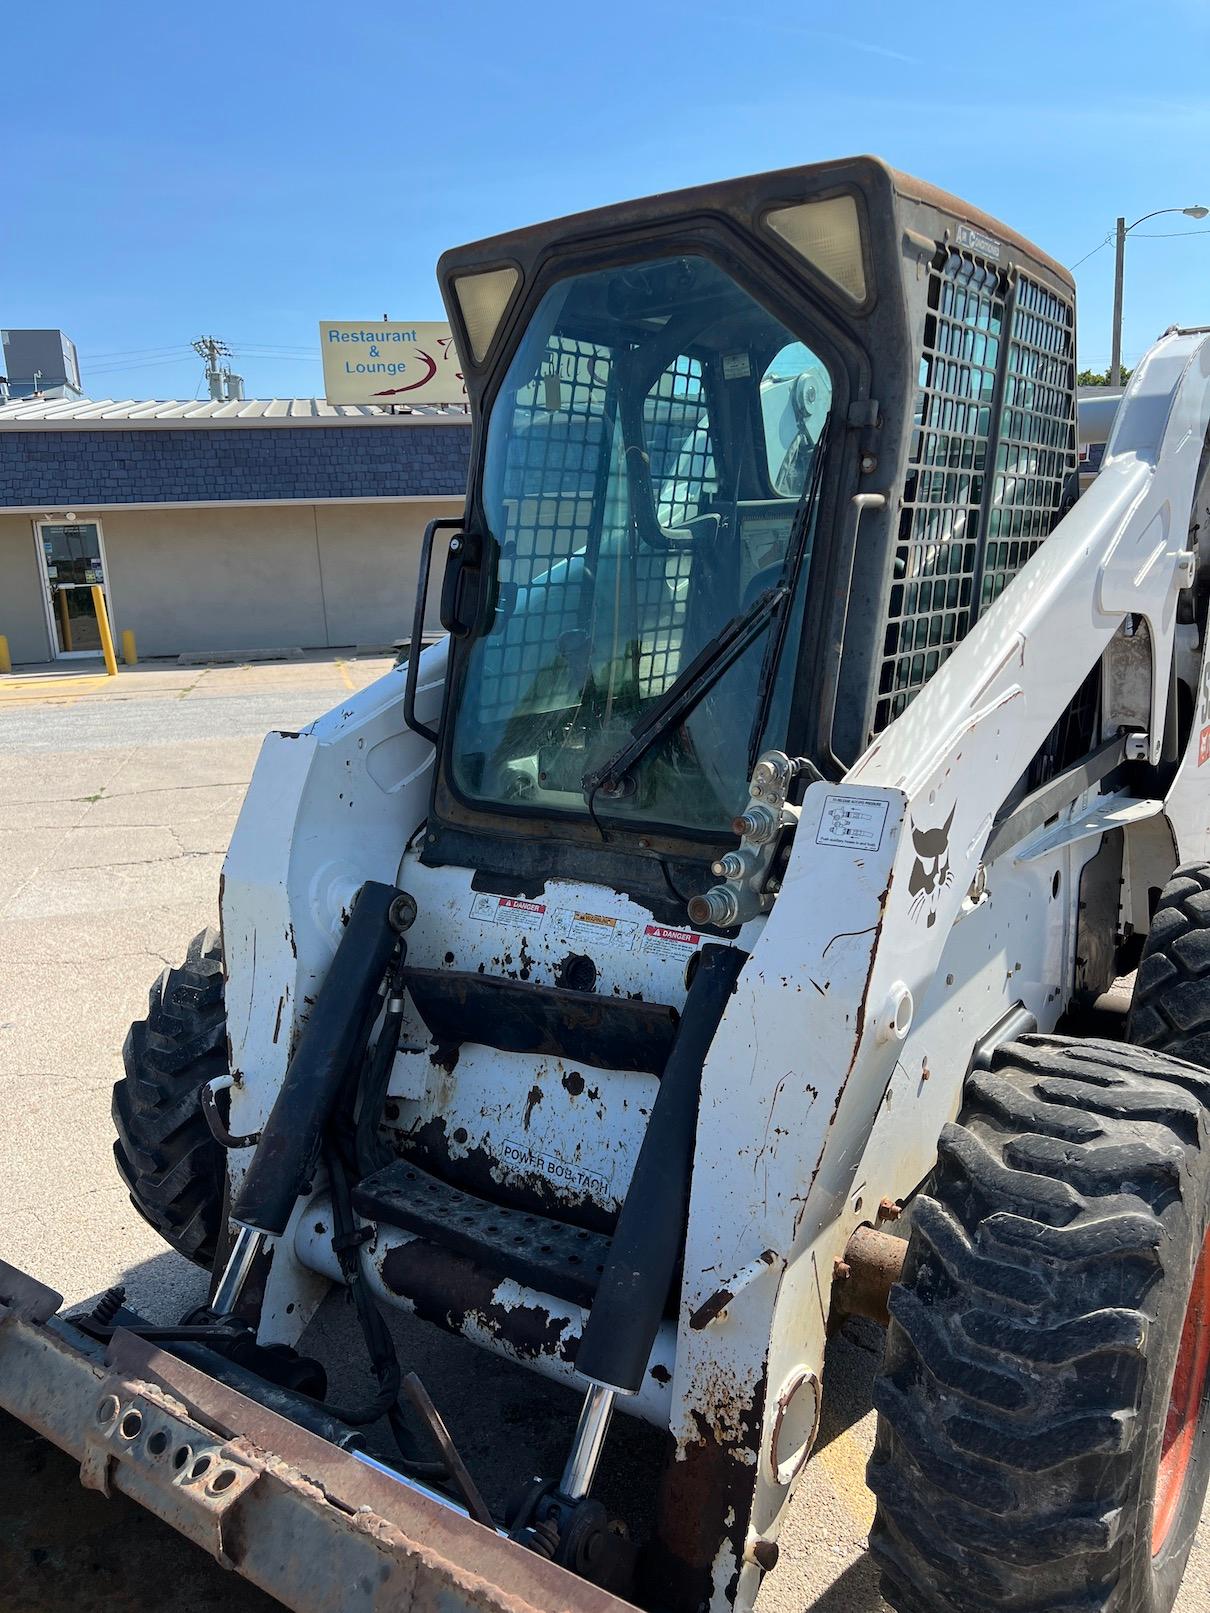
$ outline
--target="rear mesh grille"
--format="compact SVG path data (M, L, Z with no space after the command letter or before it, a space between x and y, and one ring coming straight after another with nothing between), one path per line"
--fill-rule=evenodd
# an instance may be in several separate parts
M963 638L979 612L1002 592L1053 526L1067 473L1075 466L1072 307L1022 274L1010 285L1007 273L966 253L951 250L932 267L913 428L883 645L874 727L876 733L899 715Z
M1049 534L1062 496L1064 482L1075 465L1075 429L1073 395L1073 309L1052 293L1022 276L1016 288L1005 391L998 438L992 507L989 516L980 603L981 609L992 603Z

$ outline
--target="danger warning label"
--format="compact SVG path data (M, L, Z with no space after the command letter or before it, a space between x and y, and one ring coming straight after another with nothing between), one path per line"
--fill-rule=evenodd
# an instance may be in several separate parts
M547 911L546 904L517 898L477 895L473 898L470 910L471 917L486 922L514 926L525 926L531 929L541 928Z
M700 944L702 936L697 932L649 924L644 927L644 934L640 949L643 953L663 958L683 958Z

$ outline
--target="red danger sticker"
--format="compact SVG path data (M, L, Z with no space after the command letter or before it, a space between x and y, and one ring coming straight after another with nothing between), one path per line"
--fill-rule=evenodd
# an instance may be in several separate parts
M694 947L700 943L701 936L695 932L669 928L648 924L645 928L645 934L649 939L663 943Z
M470 911L471 916L482 921L499 924L536 926L540 928L547 910L546 904L522 899L484 895L478 895L473 898Z
M1210 758L1210 725L1202 729L1199 736L1198 757L1198 767L1204 765Z

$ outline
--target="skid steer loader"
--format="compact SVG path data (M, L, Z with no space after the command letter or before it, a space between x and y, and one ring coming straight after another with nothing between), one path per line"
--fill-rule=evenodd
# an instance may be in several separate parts
M1073 283L1066 271L996 220L871 158L773 173L591 212L447 253L438 270L473 406L472 468L464 515L428 527L408 662L310 727L266 738L224 868L221 920L154 989L114 1094L117 1163L138 1208L175 1248L214 1271L208 1306L173 1327L150 1327L114 1290L83 1316L57 1318L58 1296L10 1267L0 1271L0 1403L80 1458L85 1484L127 1492L294 1609L750 1609L818 1431L828 1328L857 1313L889 1323L870 1478L885 1594L902 1613L1167 1613L1179 1585L1207 1485L1210 1337L1210 669L1207 658L1210 335L1170 330L1133 372L1096 483L1075 499ZM581 1392L561 1472L521 1473L508 1515L493 1514L382 1319L395 1306ZM300 1340L326 1290L351 1289L379 1389L370 1407L336 1407ZM616 1409L664 1431L666 1458L641 1531L622 1532L593 1490ZM430 566L444 547L440 642L420 653ZM387 1418L398 1456L369 1456L363 1427ZM1127 1018L1120 981L1138 970Z

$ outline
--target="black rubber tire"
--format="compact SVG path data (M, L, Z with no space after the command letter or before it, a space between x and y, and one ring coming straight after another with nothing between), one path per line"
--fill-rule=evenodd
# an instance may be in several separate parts
M1162 892L1141 957L1128 1024L1128 1039L1137 1045L1171 1053L1210 1069L1210 865L1190 864L1177 869Z
M892 1290L886 1356L874 1389L879 1422L868 1478L878 1504L871 1542L890 1604L909 1613L1169 1613L1200 1516L1210 1459L1204 1403L1177 1517L1158 1556L1152 1557L1152 1522L1163 1433L1190 1288L1210 1218L1210 1079L1185 1062L1120 1043L1038 1036L997 1049L991 1071L971 1077L959 1122L943 1129L935 1174L916 1204L901 1285Z
M122 1051L126 1075L114 1085L111 1111L117 1134L113 1147L116 1163L136 1209L174 1249L208 1270L213 1264L222 1217L225 1157L201 1110L199 1094L202 1085L228 1072L221 940L214 930L206 930L192 941L184 965L165 970L150 992L148 1016L132 1024Z

